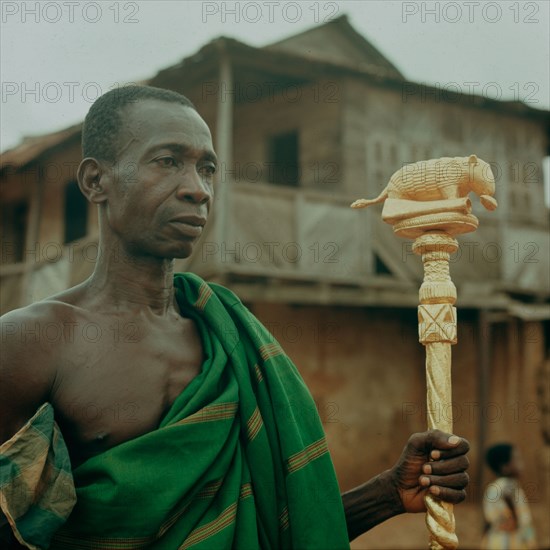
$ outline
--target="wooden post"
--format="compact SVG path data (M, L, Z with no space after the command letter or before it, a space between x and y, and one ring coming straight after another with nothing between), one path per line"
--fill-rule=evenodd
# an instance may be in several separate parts
M41 177L41 170L40 165L35 165L36 172L34 175L29 195L29 200L30 206L28 216L27 231L24 245L25 247L23 257L23 268L21 284L21 289L19 308L27 305L32 301L30 296L31 284L34 271L39 264L40 258L35 256L40 254L40 222L42 214L43 200L43 187L44 183ZM32 248L35 252L34 256L28 253ZM32 260L28 258L31 256Z
M215 239L221 249L223 242L228 238L227 227L227 217L231 204L230 187L227 175L233 172L233 153L232 149L233 131L233 122L234 86L233 75L229 55L226 50L223 42L219 42L220 54L220 61L216 129L216 152L218 156L220 171L220 175L217 179L215 196L216 206L213 210L215 226ZM222 272L226 271L223 261L219 261L218 269Z

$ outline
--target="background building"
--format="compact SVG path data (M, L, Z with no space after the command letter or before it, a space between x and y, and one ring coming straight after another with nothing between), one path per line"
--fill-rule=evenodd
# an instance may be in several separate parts
M215 146L221 161L213 216L194 256L177 266L231 287L275 335L299 367L318 404L343 490L358 484L393 463L410 433L425 429L424 350L417 340L416 306L423 268L408 242L397 238L381 220L379 210L353 211L348 206L355 198L376 196L401 164L436 157L477 155L493 165L500 208L489 214L472 198L481 228L459 239L461 246L450 267L459 295L459 344L453 348L453 409L456 431L472 441L470 507L459 508L456 514L462 548L477 547L482 522L477 505L483 486L490 478L483 466L483 448L498 440L512 440L522 447L526 464L525 487L538 518L543 518L550 496L550 439L548 400L549 317L550 311L548 208L544 204L542 160L549 152L550 115L520 102L503 102L407 81L395 66L353 29L345 16L261 49L223 37L206 44L200 51L159 72L147 83L181 92L191 99L212 130ZM97 213L80 194L74 178L80 158L80 124L60 132L28 139L1 157L2 243L0 275L2 312L38 300L84 280L92 272L97 248ZM422 520L398 517L364 537L357 547L416 547L426 540ZM548 526L538 521L539 538L550 544ZM393 528L398 523L407 527L406 540Z

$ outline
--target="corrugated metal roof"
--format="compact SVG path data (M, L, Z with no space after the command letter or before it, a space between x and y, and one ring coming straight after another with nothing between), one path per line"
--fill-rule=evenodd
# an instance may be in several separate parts
M5 152L0 155L0 170L4 170L9 166L19 169L25 166L43 154L73 138L79 136L82 128L82 123L75 125L57 132L38 136L25 137L21 144Z

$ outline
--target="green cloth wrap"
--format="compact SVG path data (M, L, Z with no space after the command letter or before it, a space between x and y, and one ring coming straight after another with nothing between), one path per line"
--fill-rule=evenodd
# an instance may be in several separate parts
M230 290L187 273L174 275L176 297L183 314L195 320L203 343L205 359L201 372L176 399L157 430L123 443L87 460L73 471L77 502L67 522L54 536L51 549L188 549L341 549L349 547L344 511L337 481L315 404L296 368L272 336Z

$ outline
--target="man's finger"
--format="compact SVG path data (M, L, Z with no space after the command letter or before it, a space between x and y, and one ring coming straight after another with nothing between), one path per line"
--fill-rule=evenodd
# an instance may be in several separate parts
M461 438L458 444L454 448L450 449L441 449L437 448L432 450L429 455L432 460L446 460L466 454L469 450L470 446L468 441L462 438Z
M463 454L469 450L469 445L468 441L455 435L444 432L440 430L430 430L426 432L413 434L409 440L409 445L413 447L416 450L422 452L429 452L433 450L439 450L440 452L461 450L457 454Z
M460 472L455 474L441 476L433 475L422 475L420 478L420 486L426 486L429 484L430 487L435 486L442 488L464 489L468 485L469 477L466 472Z
M439 498L444 501L448 502L452 504L457 504L464 501L467 495L464 489L459 490L445 487L434 486L429 487L429 493Z
M464 471L468 469L469 465L469 461L467 455L461 455L457 457L435 461L424 464L422 470L424 474L447 475Z

